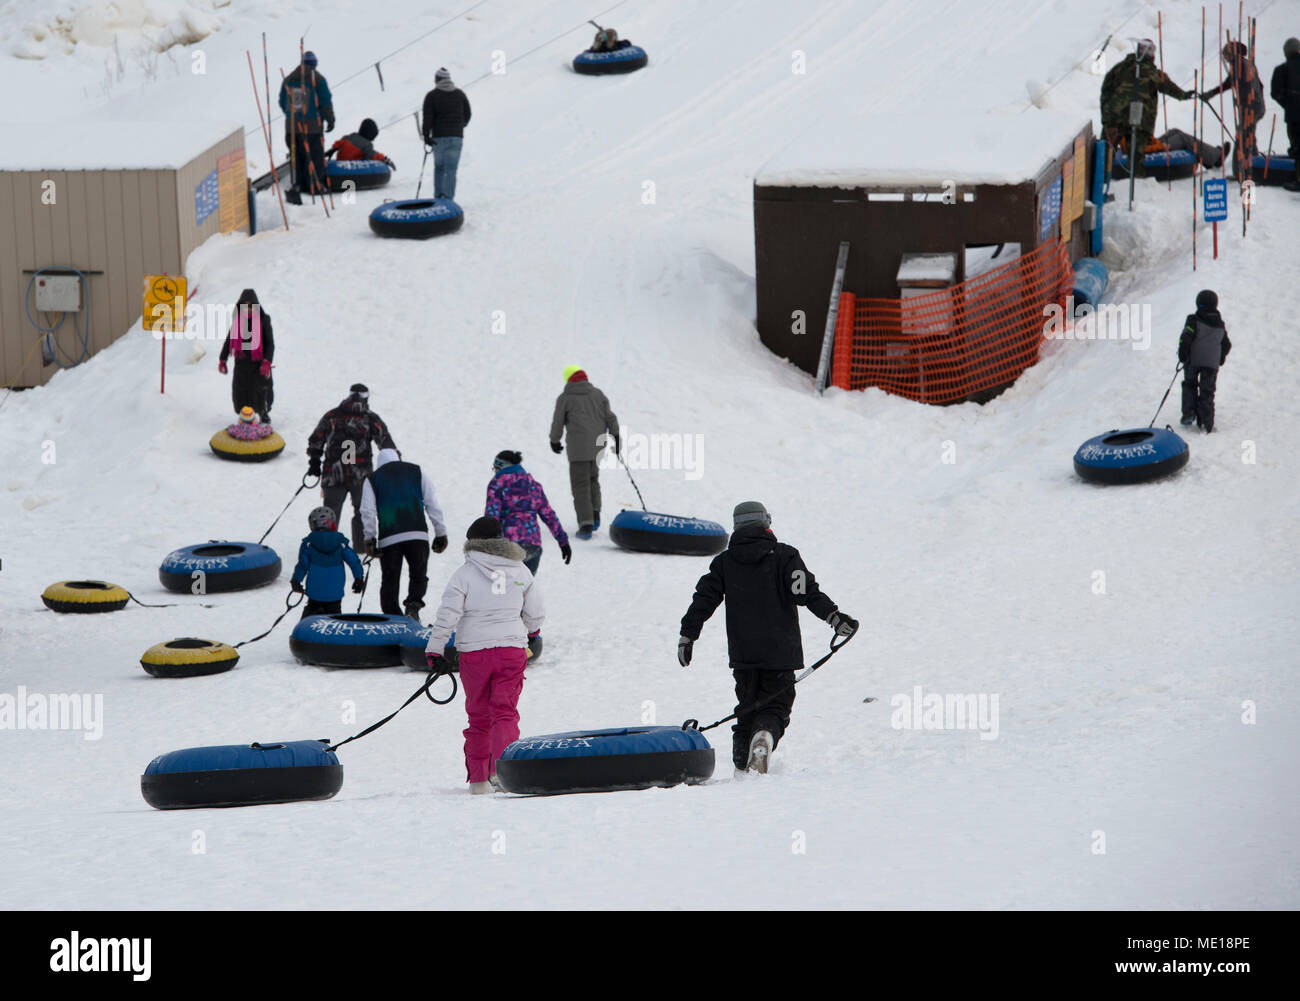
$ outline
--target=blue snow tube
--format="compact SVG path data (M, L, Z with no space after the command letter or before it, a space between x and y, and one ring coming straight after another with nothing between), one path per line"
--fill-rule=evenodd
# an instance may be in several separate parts
M647 65L648 57L644 49L634 44L611 52L600 52L584 51L574 58L572 66L577 73L587 75L623 74L633 72Z
M326 176L330 189L334 191L344 190L345 183L351 181L357 190L379 187L387 184L391 177L391 170L383 160L343 160L331 159L326 165Z
M1109 277L1107 268L1095 257L1084 257L1074 264L1073 293L1076 308L1083 304L1097 305L1108 287Z
M508 792L523 794L548 794L639 789L701 783L712 777L715 763L714 751L700 730L669 726L645 726L569 732L518 739L507 747L495 766L498 779Z
M721 524L703 519L624 509L616 516L610 526L610 537L618 545L632 551L684 555L714 555L727 547L728 533Z
M1294 182L1297 178L1296 160L1289 157L1276 156L1268 157L1262 154L1257 154L1252 161L1251 177L1257 183L1272 185L1278 185ZM1267 164L1267 176L1264 175Z
M1159 181L1191 177L1196 167L1196 157L1189 150L1172 150L1145 154L1144 161L1146 175ZM1113 176L1127 178L1128 159L1124 151L1116 150L1113 163L1114 165Z
M334 752L326 750L329 741L302 740L278 743L197 747L170 752L152 759L141 778L141 791L147 803L160 810L211 807L225 807L329 799L341 789L344 771Z
M423 626L414 626L400 641L400 654L402 662L413 670L428 671L425 655L426 647L433 628L432 624ZM458 671L458 652L455 647L455 633L453 632L444 647L443 655L452 671Z
M1090 439L1081 445L1074 456L1074 468L1078 475L1088 481L1106 484L1126 484L1150 481L1177 471L1189 462L1189 448L1186 442L1170 429L1140 428L1125 430L1114 430Z
M448 197L416 200L386 201L371 212L369 218L369 225L373 232L383 237L415 239L424 239L453 232L460 228L464 220L463 209Z
M417 627L415 621L405 616L363 613L338 613L308 616L300 621L292 631L289 642L290 650L300 662L324 667L376 668L402 665L401 640Z
M207 543L174 550L163 561L159 569L159 580L166 589L183 593L214 593L248 589L262 586L275 580L281 572L281 559L272 548L256 543L213 540ZM195 578L195 573L202 573L202 578ZM195 587L201 582L201 590Z

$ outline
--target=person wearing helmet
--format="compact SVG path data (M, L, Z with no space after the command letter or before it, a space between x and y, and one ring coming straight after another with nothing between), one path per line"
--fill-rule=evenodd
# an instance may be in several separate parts
M365 118L357 132L349 134L333 143L326 155L344 161L376 160L385 163L391 170L395 170L395 163L387 156L375 150L373 140L377 137L379 130L373 119Z
M230 329L219 356L219 372L223 375L228 373L227 361L233 354L234 360L234 373L232 379L232 403L237 414L247 405L257 411L263 424L269 423L271 407L274 399L274 389L271 375L275 344L270 314L263 309L254 290L250 288L242 291L239 297Z
M1273 100L1283 106L1289 145L1289 155L1294 162L1300 162L1300 39L1293 37L1284 42L1284 62L1275 68L1271 78L1270 92ZM1287 191L1300 192L1300 175L1284 186Z
M369 409L369 390L363 383L356 383L351 386L348 397L337 406L324 414L308 439L307 452L309 463L307 475L321 477L324 505L340 513L349 495L353 503L351 538L354 549L362 550L365 538L360 512L363 486L372 469L372 447L397 449L384 421Z
M1231 348L1225 325L1218 308L1217 293L1208 289L1200 292L1196 298L1196 311L1187 317L1178 345L1178 358L1184 367L1184 380L1182 384L1182 410L1181 425L1185 427L1195 423L1207 433L1213 432L1217 375Z
M1185 100L1195 96L1194 92L1181 89L1156 66L1156 44L1150 39L1141 39L1136 43L1134 52L1127 56L1105 75L1100 93L1100 105L1103 136L1113 149L1123 149L1129 157L1138 178L1146 176L1144 158L1154 132L1159 94L1165 94L1179 100ZM1136 101L1142 104L1142 118L1137 130L1136 157L1127 149L1132 135L1130 120L1130 105Z
M331 133L336 125L330 89L324 76L317 71L317 55L309 51L304 53L301 63L285 77L280 89L278 103L285 116L285 141L292 151L296 173L292 195L304 190L312 194L325 194L325 162L322 131Z
M564 371L565 386L555 405L550 433L550 446L557 455L567 450L571 485L578 525L577 538L587 540L600 525L601 497L599 483L599 463L607 446L612 443L616 457L620 451L619 425L605 394L589 381L586 373L578 365L569 365ZM564 434L565 444L560 443Z
M1238 41L1229 41L1224 47L1221 54L1225 71L1223 82L1217 87L1203 91L1200 98L1207 101L1225 91L1230 91L1234 100L1235 148L1234 163L1236 176L1243 178L1258 152L1256 133L1257 125L1267 111L1262 81L1245 45Z
M361 593L363 589L363 569L360 559L343 534L337 531L338 517L333 508L322 506L314 509L308 515L310 533L301 540L298 558L291 580L291 587L294 592L307 594L302 619L314 614L340 614L346 576L344 565L351 569L353 577L352 593Z

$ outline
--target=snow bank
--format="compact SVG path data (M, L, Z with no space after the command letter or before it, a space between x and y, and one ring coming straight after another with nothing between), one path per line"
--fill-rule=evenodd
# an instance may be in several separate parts
M42 59L57 51L70 52L78 45L109 48L125 46L129 51L162 52L174 46L193 44L220 29L222 23L213 10L229 6L231 0L90 0L60 4L31 3L29 19L8 40L8 51L13 56L26 59Z
M959 184L1016 183L1034 178L1049 159L1060 155L1089 121L1088 116L1038 111L1023 113L935 113L928 111L916 115L880 114L839 115L812 126L768 161L756 176L756 184L768 186L854 187L883 184L941 185L948 180Z

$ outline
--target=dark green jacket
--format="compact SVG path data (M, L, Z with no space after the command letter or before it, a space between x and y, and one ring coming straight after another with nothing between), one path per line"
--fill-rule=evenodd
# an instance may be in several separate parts
M1107 73L1102 84L1100 102L1103 129L1116 127L1126 136L1129 131L1129 105L1135 98L1135 56L1131 54ZM1181 89L1150 60L1143 60L1140 65L1136 85L1137 100L1143 103L1143 116L1139 131L1148 135L1154 134L1157 113L1158 95L1162 93L1182 101L1194 96L1193 92Z

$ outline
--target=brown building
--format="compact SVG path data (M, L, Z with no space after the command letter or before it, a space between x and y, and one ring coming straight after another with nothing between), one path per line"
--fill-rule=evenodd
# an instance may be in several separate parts
M180 121L148 123L84 123L9 127L0 161L0 386L42 386L59 368L93 355L127 332L142 315L142 278L148 274L182 275L188 254L215 233L250 229L243 128L233 124ZM52 350L57 362L43 363L43 355ZM56 328L43 345L42 329Z
M901 299L954 285L1065 235L1070 262L1088 254L1091 236L1083 230L1093 145L1090 119L1034 110L1019 114L954 114L932 117L867 115L817 126L785 148L762 168L753 182L758 329L763 344L811 374L817 371L840 241L850 242L844 290L856 296Z

